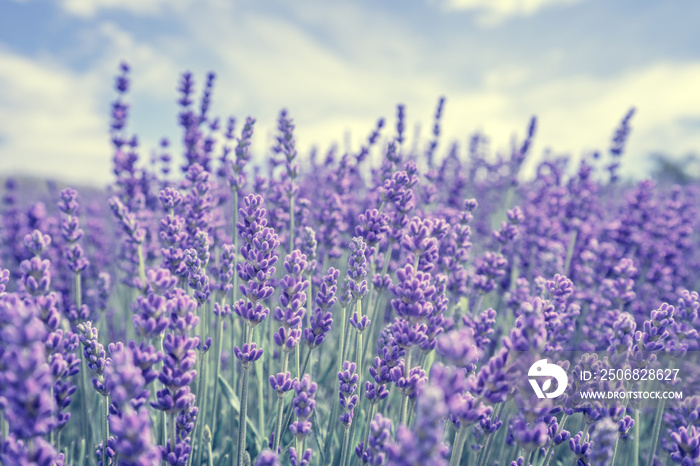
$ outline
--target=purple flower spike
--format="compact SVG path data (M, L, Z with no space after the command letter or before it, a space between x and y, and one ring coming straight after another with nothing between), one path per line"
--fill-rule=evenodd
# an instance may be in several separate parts
M304 453L300 459L295 448L291 447L289 452L290 458L290 464L293 466L306 466L310 463L313 453L312 449L306 449Z
M418 322L428 317L434 309L431 300L436 290L431 283L431 275L426 272L415 271L412 265L406 265L405 267L396 271L398 283L389 287L390 290L396 298L391 301L392 306L398 316L413 323Z
M139 296L136 303L132 303L132 309L135 314L132 318L133 325L139 335L150 339L160 337L168 326L168 321L166 313L166 300L161 296L151 293L147 297Z
M106 389L110 394L110 398L112 402L121 407L132 400L143 397L143 392L146 382L143 376L142 370L135 365L134 354L130 348L125 348L120 351L112 352L112 362L107 368L105 372L105 385ZM144 395L148 399L148 392Z
M371 322L368 316L364 315L360 318L357 312L354 312L353 316L349 320L350 324L360 333L363 333L367 328Z
M254 327L261 323L270 313L269 309L264 307L262 303L255 303L247 302L243 300L239 300L234 306L234 310L237 315L242 318L247 325L251 327Z
M424 370L420 367L414 367L409 370L407 376L404 376L404 367L402 363L401 365L394 367L390 372L392 380L400 392L412 399L416 397L420 389L428 380Z
M158 464L160 458L160 451L154 443L151 431L151 422L147 409L143 408L137 412L125 413L120 417L113 414L109 416L110 431L113 432L116 439L115 444L115 451L119 458L119 463L128 466L141 466Z
M306 293L304 291L309 287L309 281L304 279L303 274L307 266L306 256L299 250L295 250L285 258L284 266L286 274L279 282L282 292L280 299L280 305L275 309L274 318L282 325L274 340L278 346L284 346L286 350L292 350L298 342L301 335L301 328L302 320L305 314Z
M238 346L234 347L234 354L241 362L246 367L258 360L262 356L263 352L263 348L257 348L256 343L252 343L248 344L246 343L240 349Z
M29 303L22 302L16 294L9 294L0 298L0 372L1 401L9 428L10 435L23 440L46 435L52 427L52 414L55 409L55 403L51 396L51 385L53 381L50 367L47 363L43 341L46 337L46 331L43 324L38 317L37 309Z
M343 412L339 417L340 421L346 426L350 427L353 417L354 409L359 400L359 396L354 394L357 388L357 384L359 379L359 375L355 373L357 368L354 362L345 361L341 370L338 374L338 378L340 382L339 389L339 401Z
M370 429L367 446L362 441L356 448L356 454L361 460L363 464L368 464L371 466L379 466L385 464L386 458L386 448L391 439L391 432L392 424L391 420L378 413L370 423L369 428Z
M314 348L322 343L330 330L333 322L332 314L330 310L337 301L336 294L339 271L330 266L317 292L315 302L316 306L309 319L309 328L304 329L303 334L309 348Z
M671 459L676 463L683 465L689 464L690 465L697 464L700 459L700 433L694 425L686 428L682 426L677 430L671 433Z
M415 262L418 258L421 265L421 258L423 263L430 263L437 259L438 247L438 239L432 236L434 225L432 220L428 219L422 219L418 217L413 217L409 225L409 232L402 238L401 243L402 247L412 254ZM430 270L420 267L418 268L422 270Z
M272 388L278 395L278 396L282 396L292 389L294 382L298 379L292 379L290 371L285 373L279 373L275 376L269 376L270 384Z
M540 448L545 445L548 439L548 432L547 425L541 421L537 421L529 425L524 418L520 417L514 420L511 427L512 433L519 445L527 451L531 451L535 449ZM603 463L595 463L599 465Z
M608 464L612 458L615 445L618 438L618 425L609 418L606 418L596 423L596 428L591 437L591 443L589 457L593 464Z
M24 240L25 247L36 257L41 256L51 244L51 238L49 235L45 234L38 230L35 230L30 234L25 235Z
M370 249L372 255L375 251L375 247L379 242L383 240L390 229L388 223L389 219L387 215L379 212L377 209L369 209L358 217L358 224L355 228L355 234L363 239L364 241Z
M281 466L279 459L277 454L271 450L265 448L260 454L255 462L255 466Z
M315 382L311 382L311 378L309 374L305 374L301 380L297 379L294 380L293 385L295 395L292 401L295 416L303 420L308 419L311 415L316 405L315 398L317 389L317 385Z
M348 277L352 279L350 291L352 294L352 298L356 301L362 299L368 292L366 276L367 276L366 243L359 237L354 237L349 246L351 252L348 261Z

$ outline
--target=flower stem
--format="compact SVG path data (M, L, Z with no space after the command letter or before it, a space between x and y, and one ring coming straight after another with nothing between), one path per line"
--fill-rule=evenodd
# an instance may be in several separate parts
M370 424L375 414L377 404L375 399L375 402L371 403L370 409L368 413L366 421L363 432L362 431L361 439L365 438L364 448L366 449L369 443L369 439L371 432Z
M289 249L289 255L294 249L294 233L295 223L294 204L295 206L294 200L294 196L292 195L289 200L290 222L290 226Z
M265 410L263 393L264 383L263 371L264 363L264 359L262 358L255 362L255 369L257 377L257 392L258 396L257 401L258 406L257 410L258 418L258 427L261 439L265 439Z
M363 383L362 371L363 365L363 335L361 331L357 331L357 336L356 353L357 365L358 385L359 390L357 408L359 413L361 408L363 397L363 389L362 391ZM355 431L357 427L357 421L351 427L351 433L350 440L354 445ZM357 303L358 314L360 314L362 309L362 300L358 300Z
M634 436L633 455L632 462L633 466L639 466L639 453L640 441L639 437L640 433L640 414L638 408L634 410L634 419L635 423L633 427L634 431Z
M449 466L459 466L461 459L463 451L463 447L466 440L468 434L468 430L465 426L461 426L458 430L455 436L453 444L451 457L450 459Z
M274 447L273 451L276 452L278 451L281 440L282 430L282 424L284 412L284 396L278 393L278 400L277 413L275 434L274 441ZM282 373L286 373L288 368L288 363L289 353L284 351L283 364L283 368Z
M647 466L652 466L654 463L654 458L658 442L665 403L665 399L662 399L657 406L653 428L652 435L652 442L650 446L650 450L649 455L647 461Z
M551 461L554 448L553 441L549 446L544 459L543 466L549 466L550 461ZM558 429L555 436L559 434L562 430L568 418L568 414L564 413L560 422L558 426Z
M232 241L234 252L234 259L233 263L234 271L232 279L231 300L232 305L236 303L237 281L238 275L236 269L238 254L237 239L238 237L237 230L238 206L239 208L238 197L238 190L233 188L232 193ZM235 390L236 386L235 382L236 368L236 361L233 357L230 364L231 368L231 387ZM235 334L236 320L232 315L230 328L231 330L231 352L235 346ZM235 417L231 411L230 420L230 433L232 440L235 432Z
M330 418L329 416L328 426L326 430L325 451L325 456L331 460L330 451L330 447L332 443L333 435L334 431L333 427L337 412L338 405L337 400L332 405ZM344 348L347 316L347 306L343 308L343 315L341 323L340 344L340 349L338 353L337 363L338 371L342 370ZM336 394L339 390L339 381L336 379Z
M346 466L348 458L348 452L350 440L350 426L344 425L344 436L343 440L341 457L340 466Z
M567 250L564 267L564 275L568 277L575 247L576 242L578 234L578 230L574 230L571 235L569 244Z
M103 397L102 401L103 409L103 420L102 418L103 426L103 437L102 460L104 466L108 465L107 458L107 453L109 434L109 426L108 422L109 408L109 395Z
M217 318L217 329L216 333L217 349L216 356L215 375L214 380L218 382L221 368L221 355L223 347L223 318L219 315ZM214 432L217 432L217 420L218 408L217 410L218 392L219 383L214 383L214 387L212 411L212 420L211 424Z
M203 379L198 396L198 400L201 408L202 418L199 423L198 433L197 454L198 464L201 464L202 456L204 452L204 447L203 440L208 401L207 392L207 388L209 361L209 352L202 354L202 368L201 379Z
M610 466L614 466L617 454L620 441L620 436L618 435L616 440L614 448L613 453L612 459L610 463Z
M168 423L169 435L170 451L174 451L175 447L176 437L176 413L172 412L174 413L169 413L168 418L169 416Z
M139 264L138 267L139 278L142 286L142 292L146 287L146 283L145 264L143 252L143 245L138 243L137 250Z
M242 385L240 401L239 431L238 442L238 459L237 466L244 466L244 461L246 446L246 433L247 411L248 383L250 365L244 365L242 369Z
M405 425L406 423L408 411L408 394L404 393L402 396L400 415L400 425ZM410 350L412 348L406 348L406 358L404 368L404 377L407 378L410 370L411 360L411 356L412 354Z

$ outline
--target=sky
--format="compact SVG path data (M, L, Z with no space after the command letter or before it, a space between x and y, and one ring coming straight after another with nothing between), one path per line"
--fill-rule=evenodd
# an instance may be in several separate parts
M474 130L486 133L493 151L508 151L513 138L523 138L531 115L539 119L533 154L568 154L574 157L608 149L614 129L631 106L637 107L622 172L639 177L651 170L651 154L662 153L679 158L700 151L700 39L700 2L667 0L43 0L0 0L0 176L25 174L103 186L111 180L111 150L108 135L110 104L114 99L114 78L122 59L132 65L129 131L139 136L141 157L147 159L163 136L177 143L182 137L177 124L176 88L182 72L192 71L200 90L208 70L217 73L211 112L223 118L257 117L253 151L262 157L270 147L278 112L285 107L295 120L297 148L304 155L314 144L323 151L336 141L342 149L357 150L381 116L387 119L386 135L393 133L397 103L405 104L410 138L418 122L424 137L428 135L439 96L446 97L439 153L455 140L464 148Z

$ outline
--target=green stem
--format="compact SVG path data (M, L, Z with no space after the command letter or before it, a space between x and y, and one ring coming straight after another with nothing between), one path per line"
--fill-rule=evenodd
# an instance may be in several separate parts
M297 344L298 345L294 348L295 358L295 365L296 375L300 380L302 375L300 371L300 365L301 367L300 360L301 359L300 355L301 349L300 351L301 346Z
M217 348L216 356L215 375L214 380L218 382L221 368L221 355L223 347L223 320L222 316L217 316L218 321L216 334ZM214 432L217 432L217 420L218 408L217 410L218 392L219 383L214 383L212 418L211 426L213 427ZM222 310L223 308L223 302L222 304Z
M328 426L326 430L325 451L325 456L332 461L332 457L330 457L330 447L332 443L333 435L334 431L333 427L337 412L338 406L337 400L332 404L331 413L328 422ZM340 344L340 349L338 353L337 364L338 371L342 370L346 326L347 316L347 305L343 309L343 315L341 323ZM337 394L339 390L339 380L336 380L336 388L335 393Z
M204 454L204 445L203 441L206 416L208 404L207 388L209 361L209 352L202 355L202 364L203 370L201 374L203 380L200 386L201 391L198 395L201 409L202 419L199 423L198 433L197 454L198 464L201 464L202 455ZM206 328L209 328L208 324ZM218 387L218 384L214 385Z
M449 466L459 466L461 459L463 451L463 447L467 437L468 433L468 429L462 425L455 435L452 450Z
M377 405L376 400L373 400L376 402L372 402L369 410L364 428L361 437L365 439L364 447L367 448L369 443L369 439L371 432L370 425L374 417Z
M529 453L526 464L528 466L532 464L532 460L534 459L535 453L537 450L536 448Z
M490 454L491 444L492 446L491 438L495 435L487 435L484 447L481 452L479 458L479 462L476 464L481 464L483 459L483 464L486 465ZM497 404L492 415L492 420L496 421L495 420L500 417L506 403L502 402Z
M491 439L492 435L487 433L485 435L484 445L480 452L478 456L477 465L480 466L488 461L488 457L490 454Z
M384 301L382 294L378 292L373 306L372 307L372 312L373 313L369 314L371 320L370 322L368 331L370 335L371 341L377 341L378 337L378 332L382 331L381 330L381 323L383 320L384 316L378 316L381 306ZM370 344L365 346L365 353L364 358L367 359L367 352L371 349L372 345Z
M552 456L554 448L553 441L549 446L544 459L543 466L549 466ZM563 429L565 424L568 419L568 414L564 413L560 422L559 421L558 429L555 436L559 434Z
M146 287L146 283L145 264L143 252L143 245L138 243L137 250L138 257L139 263L139 268L138 272L140 281L144 290Z
M578 230L574 230L571 235L569 245L568 245L564 267L564 275L568 277L572 260L576 242L578 234Z
M620 441L620 436L618 435L616 440L614 448L613 453L612 459L610 463L610 466L614 466Z
M205 434L209 434L204 437L208 437L207 446L207 465L209 466L213 466L214 464L213 459L212 442L212 438L211 433L208 426L206 426L205 429Z
M357 333L357 345L356 352L357 366L358 384L359 390L357 408L359 413L362 405L363 397L363 353L363 334L359 330ZM352 444L354 444L355 435L355 431L357 428L357 421L351 427L350 439ZM358 314L361 314L362 306L362 300L358 300L357 303Z
M237 240L238 238L237 230L238 206L238 190L234 189L232 191L232 231L232 241L234 252L234 271L232 280L231 299L232 305L236 303L237 283L238 274L235 269L237 264L238 254ZM231 360L231 387L235 390L236 386L235 382L236 368L236 359L232 357ZM235 329L237 320L232 315L230 329L231 327L231 352L235 346ZM230 433L232 439L235 431L235 417L231 411L230 420ZM232 351L230 355L234 355Z
M75 275L75 290L76 296L75 294L76 305L79 313L82 305L82 291L81 278L81 274L82 273L78 272Z
M403 394L402 397L400 415L400 425L405 425L406 423L408 411L408 394ZM407 378L410 370L412 352L409 350L412 348L406 348L406 358L404 368L404 377Z
M174 450L176 443L176 413L168 413L168 425L169 433L170 451Z
M109 396L104 396L102 400L103 410L103 447L102 451L103 455L102 461L104 466L108 464L107 459L107 448L109 436L109 426L108 422L109 408Z
M274 447L273 451L276 452L278 451L281 440L282 430L282 424L284 412L284 396L278 393L278 400L277 413L275 434L274 441ZM283 362L283 366L282 373L286 373L288 369L288 365L289 353L284 351Z
M346 466L348 457L348 452L350 440L350 426L344 426L344 436L343 440L341 457L340 466Z
M86 357L81 350L82 358L82 367L78 378L80 395L82 419L80 421L82 425L82 431L86 439L91 439L90 430L90 424L87 422L88 418L87 411L88 395L86 379L88 367Z
M258 417L258 427L261 440L266 438L265 435L265 408L264 403L263 390L265 383L263 375L264 360L262 358L255 362L255 368L257 379L257 392L258 396L257 401L258 407L257 411Z
M634 410L634 427L633 425L634 433L633 455L632 462L633 466L639 466L639 457L640 437L639 439L640 431L640 427L639 425L641 420L640 415L639 409L638 408Z
M248 384L249 370L250 366L247 363L242 370L242 388L240 402L239 430L238 445L238 459L237 466L244 466L244 461L246 446L246 433L247 411Z
M659 403L656 410L654 423L653 427L652 442L650 446L650 450L649 455L647 461L647 466L653 466L655 454L659 437L665 403L666 399L662 399Z
M278 394L277 407L275 430L273 443L274 447L273 451L277 452L279 448L282 426L281 426L284 413L284 397Z
M294 227L295 223L294 202L294 196L290 196L289 204L290 216L290 228L289 247L289 251L290 255L294 248Z

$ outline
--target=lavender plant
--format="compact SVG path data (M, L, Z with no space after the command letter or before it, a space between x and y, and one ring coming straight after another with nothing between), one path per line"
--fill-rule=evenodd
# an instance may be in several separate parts
M0 214L0 456L2 464L149 465L473 465L700 465L699 349L700 191L694 186L627 180L623 160L635 112L628 111L613 134L609 156L554 157L531 161L532 176L521 171L530 154L538 123L531 119L521 140L514 140L509 152L491 154L486 134L473 133L466 148L440 139L446 98L439 98L428 141L410 139L405 105L397 106L395 124L380 118L358 150L303 153L295 143L295 125L288 111L281 111L269 158L253 151L255 117L221 119L212 113L216 75L207 74L198 96L196 76L184 72L178 84L178 117L184 158L177 160L177 138L164 138L148 160L129 124L131 69L125 62L119 67L110 119L114 182L106 192L51 188L49 199L7 179ZM630 396L592 398L589 394L681 394L659 399Z

